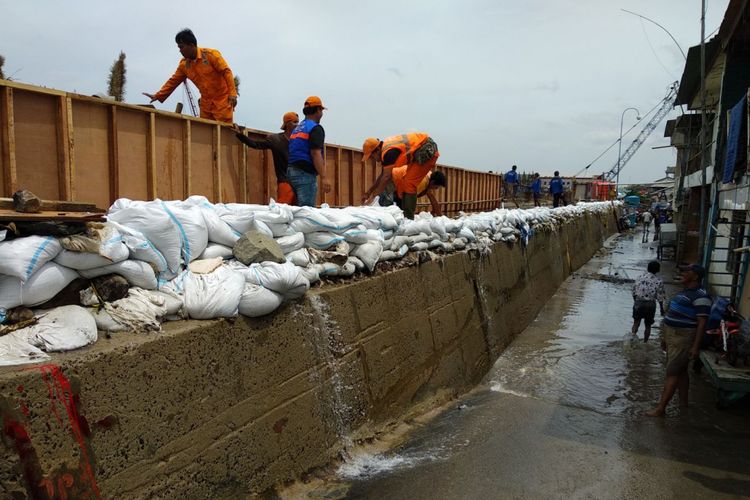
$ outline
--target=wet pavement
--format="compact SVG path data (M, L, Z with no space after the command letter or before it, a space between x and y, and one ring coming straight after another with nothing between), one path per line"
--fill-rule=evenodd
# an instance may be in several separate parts
M664 377L664 355L659 346L658 318L649 343L631 339L631 281L644 271L648 261L656 258L655 244L643 243L640 233L612 238L605 249L565 282L531 325L513 341L478 388L428 423L416 427L403 444L385 453L361 452L349 458L323 488L308 493L309 498L427 499L548 498L714 498L750 496L750 409L718 410L715 406L715 392L705 376L691 374L691 402L688 410L670 406L667 418L657 419L641 416L658 401ZM667 284L674 279L674 266L665 265L661 274Z

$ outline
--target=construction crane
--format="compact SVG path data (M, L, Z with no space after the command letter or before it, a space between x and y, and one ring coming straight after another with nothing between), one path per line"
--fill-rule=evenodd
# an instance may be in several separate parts
M188 103L191 109L193 116L199 116L197 107L191 91L187 80L183 81L184 90L187 96Z
M654 130L673 108L677 93L678 83L675 81L671 86L669 92L662 100L658 109L654 115L648 122L626 150L622 154L611 170L603 174L603 180L610 181L614 180L627 163L634 155Z
M601 175L602 180L610 181L616 178L618 173L632 157L656 127L670 111L673 108L678 86L678 82L674 81L668 93L647 115L658 107L656 113L622 155L611 170ZM589 164L574 174L573 177L579 176L591 167L594 163L619 142L618 139Z

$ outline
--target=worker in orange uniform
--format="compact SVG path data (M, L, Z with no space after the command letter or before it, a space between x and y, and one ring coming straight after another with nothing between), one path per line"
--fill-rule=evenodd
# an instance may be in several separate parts
M196 37L190 29L185 29L176 34L175 40L183 58L178 65L177 69L173 75L156 94L142 93L153 101L164 102L175 89L187 78L191 80L200 91L200 117L229 123L233 123L233 112L237 102L237 93L232 72L218 50L198 47Z
M424 202L429 201L431 206L430 211L434 216L441 216L442 212L440 204L437 198L437 191L447 187L446 175L440 171L431 171L427 173L418 186L416 194L418 202ZM381 199L381 205L385 206L389 205L388 194L391 193L394 201L403 211L404 207L403 199L405 186L405 182L408 166L403 166L392 169L392 182L389 183ZM422 200L425 196L428 200Z
M369 204L377 194L381 193L391 180L395 168L406 166L407 167L400 182L402 190L401 196L404 214L408 218L413 219L416 208L418 188L424 177L435 167L439 154L437 144L425 133L413 132L390 137L382 140L375 138L367 138L363 145L363 163L373 156L382 164L382 171L375 183L364 195L362 200L364 204Z
M289 151L289 139L293 130L299 125L299 115L295 112L288 112L283 115L281 129L283 132L275 134L269 135L264 139L254 140L247 137L236 123L234 128L237 139L250 148L261 150L271 149L277 182L277 202L291 205L295 204L295 196L291 184L288 182L286 174L288 165Z

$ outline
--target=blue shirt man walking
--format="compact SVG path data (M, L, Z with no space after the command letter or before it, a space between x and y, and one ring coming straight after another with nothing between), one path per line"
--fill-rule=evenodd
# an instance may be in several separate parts
M559 175L559 171L555 171L554 176L550 181L549 190L553 197L553 209L559 206L561 201L564 207L565 204L564 195L564 184L563 180Z

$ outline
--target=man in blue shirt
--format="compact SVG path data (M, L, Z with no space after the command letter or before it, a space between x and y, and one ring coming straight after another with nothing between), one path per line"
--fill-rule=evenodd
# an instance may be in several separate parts
M512 200L519 209L521 207L516 200L517 193L518 191L519 179L517 171L517 166L513 165L511 170L506 173L504 177L504 197L508 197L509 193Z
M656 408L645 415L659 417L664 416L666 408L676 391L679 391L680 407L687 407L689 384L688 368L689 360L697 358L701 341L710 312L712 302L707 293L700 285L706 270L698 264L692 264L682 267L682 283L686 287L672 298L662 324L662 345L666 347L667 355L666 378L661 398Z
M534 207L540 207L540 201L539 201L541 194L541 181L539 173L535 173L533 179L531 186L531 190L533 197Z
M319 96L310 96L305 101L303 111L305 118L292 132L289 139L289 163L286 173L288 182L290 183L299 206L315 206L318 188L318 175L322 185L324 194L330 192L332 188L330 179L327 174L324 156L325 132L320 123L325 108Z
M554 171L554 177L550 180L549 189L550 192L553 196L553 208L559 207L561 200L564 207L565 203L564 196L564 184L562 179L559 175L559 171Z

